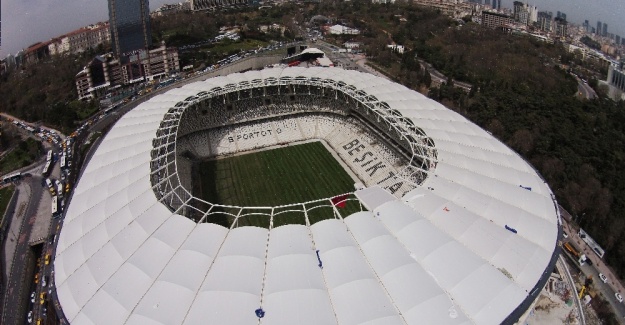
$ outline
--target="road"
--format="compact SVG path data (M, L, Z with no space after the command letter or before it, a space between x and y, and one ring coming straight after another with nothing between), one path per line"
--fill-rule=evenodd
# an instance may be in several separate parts
M26 308L30 291L25 291L26 284L31 283L30 274L27 270L32 270L33 261L37 257L32 254L31 247L28 240L37 214L39 199L44 194L41 184L42 178L38 176L32 176L24 179L18 187L20 188L20 195L24 195L28 197L18 199L18 204L13 215L7 216L11 222L19 222L18 233L13 232L16 228L12 223L10 226L10 233L6 240L12 240L11 236L17 236L17 243L13 257L9 274L4 300L2 324L23 324L26 318L26 312L31 308ZM24 204L23 211L19 205Z
M615 297L615 292L619 292L624 295L623 285L619 282L617 277L613 275L612 270L604 263L602 259L597 256L578 235L578 230L574 228L563 217L563 228L568 234L568 240L564 240L572 243L584 253L593 262L593 266L586 264L580 267L585 277L592 276L593 280L593 287L600 291L604 297L610 304L617 318L621 324L625 324L625 304L617 301ZM606 275L608 279L608 282L604 284L599 277L599 273ZM567 212L562 209L561 211ZM567 254L563 252L562 254Z
M578 93L584 98L589 99L593 99L597 96L595 91L585 82L577 77L576 78L578 82Z

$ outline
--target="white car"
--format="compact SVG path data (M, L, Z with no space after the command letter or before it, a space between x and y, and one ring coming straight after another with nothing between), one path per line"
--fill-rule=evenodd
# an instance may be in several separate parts
M30 310L27 316L27 320L29 324L32 323L33 319L33 312L31 311Z
M599 277L603 283L607 283L607 278L604 274L600 273L599 272Z
M31 297L31 303L34 303L35 301L35 294L34 290L31 294L30 299Z
M615 294L615 298L620 302L622 303L623 302L623 298L620 293L616 292Z

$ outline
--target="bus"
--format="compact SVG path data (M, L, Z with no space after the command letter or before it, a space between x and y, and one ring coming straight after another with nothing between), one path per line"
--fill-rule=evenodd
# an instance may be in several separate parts
M57 216L59 211L58 210L58 199L56 195L54 196L52 196L51 205L51 209L52 217L56 217Z
M51 161L47 161L42 172L42 176L45 177L49 176L52 168L51 167Z
M64 192L64 186L62 182L58 180L56 182L56 187L57 195L61 197Z
M3 177L2 182L3 184L7 184L15 182L21 180L22 176L21 172L19 172Z
M53 154L52 150L50 150L47 152L47 156L46 161L51 161L52 159L52 154Z
M60 168L62 169L66 167L66 157L64 154L61 156L60 163Z

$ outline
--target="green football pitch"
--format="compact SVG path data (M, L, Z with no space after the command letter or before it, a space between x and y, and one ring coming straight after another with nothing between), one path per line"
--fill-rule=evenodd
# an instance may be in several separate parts
M248 207L271 207L311 201L330 197L354 191L354 181L321 142L307 143L207 161L197 162L194 174L199 176L199 180L193 181L196 196L214 204ZM274 209L273 227L285 224L305 224L304 208L311 224L317 221L336 217L330 201L308 204L305 208L301 206ZM269 226L269 218L262 214L271 212L265 209L246 209L243 213L258 213L258 214L239 219L238 225ZM349 200L345 208L338 209L343 216L360 210L360 205L355 201ZM234 218L230 217L226 218L218 213L209 221L227 226ZM214 208L211 212L223 212L237 215L239 210L234 208Z

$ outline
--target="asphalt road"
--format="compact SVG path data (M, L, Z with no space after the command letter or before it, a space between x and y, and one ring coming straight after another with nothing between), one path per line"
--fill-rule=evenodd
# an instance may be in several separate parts
M25 322L27 313L30 308L25 308L26 300L30 304L29 298L30 292L26 290L34 280L26 276L25 271L29 270L32 266L33 259L30 253L31 249L28 240L36 217L39 200L43 194L41 183L42 179L40 176L32 176L24 179L21 186L29 186L31 190L31 198L26 205L23 215L25 215L21 222L20 233L13 262L11 266L11 271L7 283L3 313L2 324L22 324ZM8 217L14 220L15 214L19 212L19 206L16 207L14 215Z
M620 288L621 286L617 279L614 279L607 267L599 257L590 250L577 234L577 231L569 226L565 219L562 220L566 222L564 228L568 234L568 239L564 240L572 243L576 248L585 253L587 257L593 261L593 265L586 264L582 266L580 266L576 263L585 277L592 276L593 282L593 287L600 291L604 297L610 304L617 318L621 324L625 324L625 304L617 301L614 294L619 291L623 296L625 293ZM603 283L599 277L599 272L607 275L608 279L607 283ZM568 254L563 248L563 254Z
M587 99L593 99L597 96L595 91L589 85L578 78L577 77L578 85L578 93L582 96Z

